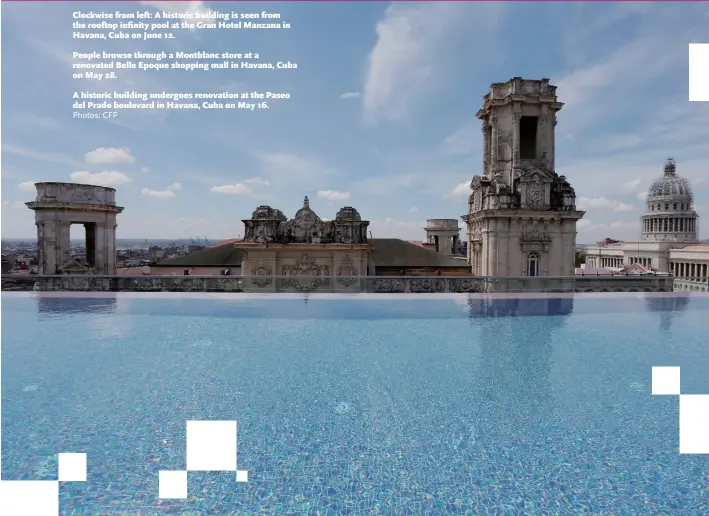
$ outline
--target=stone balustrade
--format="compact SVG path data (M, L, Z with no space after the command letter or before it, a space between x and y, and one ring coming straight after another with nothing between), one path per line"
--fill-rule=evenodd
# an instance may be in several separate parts
M344 284L341 277L233 276L120 276L74 275L44 276L30 275L2 275L2 291L86 291L109 292L147 292L286 293L290 292L335 293L464 293L585 292L672 292L675 278L668 276L605 276L537 277L422 277L376 276L348 277Z

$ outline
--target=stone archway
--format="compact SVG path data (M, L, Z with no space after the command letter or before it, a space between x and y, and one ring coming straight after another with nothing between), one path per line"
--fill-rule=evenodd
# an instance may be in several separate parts
M106 187L70 183L44 182L35 184L37 191L35 200L26 204L35 214L35 223L37 227L39 262L38 273L46 275L81 272L82 267L72 261L70 243L70 225L75 224L83 224L86 229L86 246L89 269L82 271L89 274L116 275L116 244L115 235L117 215L123 211L123 207L117 206L115 202L115 189Z

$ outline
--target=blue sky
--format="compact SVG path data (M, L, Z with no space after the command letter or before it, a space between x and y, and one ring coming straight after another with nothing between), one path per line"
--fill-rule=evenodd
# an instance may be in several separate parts
M332 218L341 206L354 205L368 221L375 237L422 238L426 218L458 218L466 212L467 182L482 169L480 122L474 117L490 84L516 76L553 79L564 107L557 128L557 172L566 176L576 189L578 204L588 212L579 226L579 242L589 243L605 237L637 239L645 189L661 172L666 156L675 156L679 173L692 180L699 215L709 216L709 105L687 102L687 44L709 41L709 5L697 3L363 3L91 2L92 10L185 10L273 11L292 24L290 30L184 30L172 41L72 40L72 12L88 8L88 3L21 3L2 4L2 235L9 238L35 235L32 213L22 203L33 198L26 182L43 181L97 182L116 187L119 204L126 207L118 222L118 238L230 238L243 234L242 222L259 204L270 204L292 217L306 194L321 218ZM112 84L71 79L72 51L163 51L259 52L264 60L297 62L297 71L260 70L125 72ZM150 92L267 91L290 93L292 99L273 103L270 110L224 110L123 112L116 121L71 119L72 92L80 90L137 90ZM705 224L701 236L709 237Z

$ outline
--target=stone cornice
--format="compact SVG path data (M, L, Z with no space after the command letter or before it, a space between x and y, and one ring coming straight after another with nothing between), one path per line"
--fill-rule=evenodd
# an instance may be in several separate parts
M86 212L97 212L118 214L122 212L124 208L116 205L109 205L81 203L53 202L38 202L35 201L24 203L29 209L37 211L48 210L54 210Z

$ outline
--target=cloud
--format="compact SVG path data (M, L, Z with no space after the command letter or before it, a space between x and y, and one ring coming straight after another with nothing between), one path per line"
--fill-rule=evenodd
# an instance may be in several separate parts
M383 120L394 121L405 119L413 104L425 96L435 79L446 66L447 45L451 45L462 33L483 40L488 34L486 28L490 28L503 8L500 4L467 5L455 2L423 2L419 3L394 3L388 7L383 18L376 25L377 41L369 54L362 92L362 106L367 120L373 123Z
M149 167L144 167L146 166L142 167L141 168L141 172L144 174L148 174L150 171Z
M9 201L2 201L2 207L4 208L17 209L22 208L26 208L24 202L20 201L11 201L7 200Z
M10 117L14 123L35 129L52 130L57 129L59 126L58 122L54 119L49 117L32 113L19 113Z
M340 99L348 99L359 98L360 96L360 92L347 92L340 95Z
M331 202L340 201L346 201L350 199L350 192L343 192L331 190L318 190L317 193L317 197L320 198L325 199Z
M420 209L417 207L411 207L409 211L413 213L418 211Z
M84 157L86 163L97 165L118 164L131 164L137 160L131 153L129 149L123 148L98 148L85 154Z
M636 179L626 182L622 185L624 189L631 192L636 190L643 184L641 179L640 178L636 178Z
M72 167L80 167L81 163L68 156L62 154L48 153L29 148L2 143L2 151L18 156L25 157L50 163Z
M611 200L604 197L590 198L584 197L580 197L577 204L579 208L584 209L588 208L604 210L605 209L610 209L616 212L625 212L634 211L633 207L618 201Z
M131 182L133 180L124 173L115 171L105 171L93 173L88 171L78 171L72 173L70 177L72 181L77 183L101 186L110 187L114 187L124 185Z
M270 182L260 177L256 177L252 178L246 179L238 183L214 186L209 189L212 193L228 195L249 196L256 196L258 187L262 186L266 187L270 185Z
M639 230L639 226L640 227L638 222L623 221L615 221L610 224L609 227L616 230Z
M374 238L398 238L410 241L421 241L425 234L425 229L426 225L425 221L387 218L381 220L374 220L370 221L369 230Z
M641 201L646 201L647 197L647 191L645 191L637 193L636 198Z
M441 145L442 153L448 156L461 156L471 154L480 147L482 138L479 125L468 124L445 138Z
M421 174L405 173L404 174L388 175L384 174L378 177L369 178L358 181L355 184L358 189L368 193L370 195L388 195L403 189L410 188L421 179Z
M163 190L153 190L146 188L141 189L141 194L161 199L168 199L173 198L176 196L175 192L181 189L181 183L174 183Z
M707 14L702 7L653 4L635 8L624 4L615 4L605 9L578 6L584 13L575 20L564 20L568 29L569 40L565 46L578 57L577 61L580 65L555 82L559 89L560 100L566 104L560 115L560 131L577 134L593 130L603 121L618 120L619 125L627 125L628 115L632 112L634 128L657 122L657 111L665 107L662 101L676 93L678 97L675 105L682 105L685 109L690 107L680 81L669 81L671 77L686 77L687 42L701 39L706 33L705 22L698 21ZM607 139L605 151L621 150L649 144L647 135L633 129L633 133L616 134ZM621 20L637 15L637 19L627 23L633 27L633 38L629 38L614 26ZM627 98L634 98L636 105L647 106L637 113L627 103ZM653 84L651 88L637 88L637 84ZM668 93L659 97L657 88ZM617 44L617 37L624 39L625 43ZM671 138L671 132L663 135Z
M270 182L258 177L248 179L244 180L245 185L246 184L252 185L269 186Z
M216 186L213 187L209 190L213 193L230 195L251 196L255 193L247 186L243 183L237 183L235 184L231 184Z
M336 174L336 170L324 164L317 158L290 153L255 152L253 155L259 163L261 176L265 176L265 180L284 189L294 185L303 188L309 188L320 185Z
M35 181L25 181L17 185L18 189L23 191L36 192Z
M470 187L470 182L471 181L467 180L457 185L450 191L449 196L452 197L465 197L469 196L471 192Z

